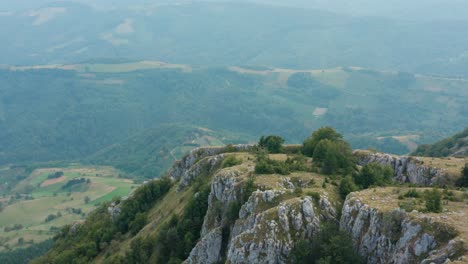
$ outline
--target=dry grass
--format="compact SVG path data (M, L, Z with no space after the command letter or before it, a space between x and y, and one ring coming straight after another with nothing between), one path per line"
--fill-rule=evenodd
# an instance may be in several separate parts
M431 220L447 224L457 229L460 233L459 237L468 242L468 220L467 222L468 212L467 199L463 199L462 197L468 193L465 192L452 190L455 196L461 198L461 201L449 201L443 200L448 204L443 204L443 208L444 212L440 213L433 213L411 212L410 215L416 218L427 217L431 218ZM402 201L398 199L398 195L405 193L412 188L400 187L387 187L383 188L374 188L361 191L354 194L357 197L364 203L370 206L378 209L383 212L387 212L399 208L398 203ZM418 191L431 190L430 188L416 188ZM413 199L411 198L406 198L406 200Z
M424 164L425 165L431 167L441 168L452 176L457 177L461 176L461 171L465 164L466 163L468 163L468 157L462 158L456 158L452 157L444 158L422 157L418 157L418 159L422 160Z
M67 178L63 176L60 176L62 177L52 179L48 179L41 183L40 187L44 187L57 183L64 181Z

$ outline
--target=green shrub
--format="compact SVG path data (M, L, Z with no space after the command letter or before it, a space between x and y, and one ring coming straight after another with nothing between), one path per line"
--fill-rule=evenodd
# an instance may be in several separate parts
M358 189L357 185L354 182L353 178L350 176L346 176L340 181L339 188L339 193L344 200L349 193L357 191Z
M255 166L255 173L260 174L272 174L275 172L272 165L266 160L260 160L259 162L258 160Z
M408 190L404 195L404 197L416 198L420 198L422 197L421 192L420 194L417 190L413 188L413 189Z
M226 157L223 162L223 168L231 167L234 166L238 165L242 163L242 160L237 158L237 157L233 155L230 155Z
M348 143L341 141L332 141L328 139L323 140L319 141L314 150L313 155L313 162L317 165L321 167L322 173L330 175L330 174L341 173L345 174L353 172L353 169L355 165L354 156L352 155L352 151Z
M300 187L296 187L294 190L294 194L299 197L303 194L303 189Z
M383 166L377 163L369 163L363 167L360 173L355 176L355 182L360 186L365 189L371 186L384 186L391 183L393 175L393 169L389 166Z
M307 165L307 161L305 157L301 155L299 155L292 157L288 157L286 161L285 162L291 172L296 171L308 171L309 169Z
M266 156L261 150L257 155L257 159L255 169L255 173L260 174L271 174L276 173L284 175L289 175L290 171L288 164L285 162L269 159L267 154Z
M411 212L416 209L416 205L417 205L415 201L413 200L409 200L407 201L403 201L398 203L399 207L407 212Z
M226 146L224 151L228 153L236 152L237 151L235 147L231 144L230 144L226 145Z
M434 189L430 191L425 191L425 197L424 195L425 201L426 210L429 212L439 213L442 212L442 207L441 200L442 196L440 192L436 189Z
M283 147L284 139L279 136L271 135L266 137L262 136L259 141L258 146L267 150L271 153L281 153L283 149Z
M312 240L301 240L297 242L291 252L290 256L289 263L299 264L320 263L348 264L349 263L356 264L365 263L359 255L354 249L352 239L344 232L340 231L338 225L331 223L327 223L322 225L319 232L313 236Z
M230 223L234 223L238 218L239 216L239 212L241 208L241 204L240 203L236 201L233 201L228 204L227 212L226 215Z
M319 201L320 199L320 193L316 192L307 192L307 195L313 198L314 200Z
M405 215L404 213L398 210L393 210L395 211L388 212L383 215L383 222L382 220L383 227L382 225L383 232L386 236L391 238L392 243L396 243L399 239L402 233L402 228L401 224L404 219Z
M457 182L457 186L462 187L468 187L468 162L464 167L461 172L461 176L458 180Z
M342 135L335 131L333 128L329 127L322 127L312 133L312 135L306 139L303 143L302 153L307 156L311 157L313 156L316 145L322 140L327 139L331 141L343 140L342 139Z

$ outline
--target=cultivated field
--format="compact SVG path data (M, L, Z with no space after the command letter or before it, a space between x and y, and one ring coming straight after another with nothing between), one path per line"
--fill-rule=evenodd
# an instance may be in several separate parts
M75 165L64 168L43 168L34 170L29 177L20 183L17 188L27 188L31 190L29 197L15 195L15 191L13 190L10 204L6 206L0 214L0 251L26 246L31 243L43 241L54 235L58 228L64 225L81 220L100 203L111 200L117 196L127 196L136 185L131 180L119 178L119 171L111 167L84 167ZM62 176L54 178L50 176L57 172L63 172Z

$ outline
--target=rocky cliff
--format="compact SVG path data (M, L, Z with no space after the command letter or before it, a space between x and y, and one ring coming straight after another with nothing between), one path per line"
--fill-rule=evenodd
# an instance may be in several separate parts
M403 183L412 183L425 186L433 185L447 177L447 172L440 168L437 168L424 165L420 158L414 157L398 156L382 153L374 153L366 151L357 150L353 152L359 165L365 165L374 162L383 165L388 165L394 170L394 180Z
M318 199L309 196L297 197L290 188L291 182L283 188L284 177L277 177L275 185L281 188L266 190L257 190L251 194L245 193L243 186L252 174L254 169L254 162L245 161L242 165L219 170L214 176L211 185L211 190L208 201L208 210L205 217L201 234L201 239L191 252L189 258L184 262L189 263L216 263L222 260L232 263L286 263L290 252L297 240L311 238L317 231L323 221L337 221L336 205L330 202L326 193L321 194ZM229 211L233 205L242 205L235 220L229 215ZM247 201L243 201L244 197L248 197Z
M351 234L356 248L361 255L365 257L368 263L422 263L426 264L433 263L444 263L451 260L457 260L466 250L462 236L453 223L465 217L465 213L461 211L446 212L442 215L425 214L414 211L409 213L399 208L396 202L397 198L387 190L376 193L370 190L350 194L344 203L340 225L341 229Z
M248 151L252 146L241 145L222 148L199 148L189 153L168 172L169 179L163 179L171 184L171 189L144 213L148 221L141 229L112 240L110 244L99 245L104 248L97 259L102 263L131 263L130 259L142 263L165 263L170 260L160 261L160 256L178 256L173 261L195 264L228 263L256 263L281 264L290 263L291 255L298 241L311 241L317 238L324 223L335 223L353 239L347 245L352 252L352 246L369 263L444 263L448 261L464 261L463 256L467 251L464 241L468 238L468 229L466 204L468 196L465 192L454 190L451 195L444 203L444 212L439 214L421 213L423 198L398 198L409 189L403 186L373 188L349 194L344 202L340 194L340 176L326 176L315 172L311 158L302 158L304 167L287 175L255 173L256 156ZM432 185L445 175L443 170L428 166L418 159L365 152L354 152L359 164L363 165L373 162L391 166L395 172L395 181ZM126 203L138 204L137 198L142 199L153 192L159 192L159 187L140 192L121 202L108 205L95 220L110 218L107 224L121 224L114 221L119 214L126 215L131 208L124 208ZM295 154L269 154L269 159L279 162L293 160ZM191 243L184 243L184 253L170 252L186 239ZM173 245L162 254L160 241ZM70 232L68 239L74 243L74 232ZM411 210L402 202L416 205ZM197 212L187 211L186 208L196 208ZM177 231L184 226L191 226L181 232ZM79 229L84 231L91 222ZM185 237L192 229L197 231ZM43 263L52 263L46 258ZM227 164L227 157L233 162ZM419 193L425 191L421 186ZM146 262L140 259L146 256ZM140 189L145 190L145 184ZM198 206L193 206L195 200Z
M253 161L245 161L242 165L218 170L212 179L207 212L204 221L200 240L190 253L186 263L218 263L222 261L228 263L287 263L289 254L297 241L301 239L311 239L325 221L339 221L341 228L352 236L356 249L370 263L443 263L448 260L460 257L465 250L463 240L459 239L458 232L453 228L436 221L441 219L431 217L421 213L407 213L396 204L388 211L383 210L387 201L383 198L382 205L373 207L358 198L367 194L356 193L349 195L344 203L341 220L337 218L338 203L329 201L328 192L322 192L320 196L315 198L305 195L298 197L292 193L296 186L291 181L291 176L269 176L277 181L265 190L257 190L250 195L245 193L243 186L248 178L253 174L254 166ZM445 172L441 169L425 166L416 158L394 156L386 154L355 152L360 166L373 162L391 166L395 172L395 180L432 186L441 177L445 177ZM186 186L197 174L197 165L190 167L181 174L181 186ZM227 215L231 204L243 204L234 223ZM212 167L221 162L224 154L207 155L205 150L205 158ZM249 200L242 201L246 194ZM443 236L440 232L447 232Z

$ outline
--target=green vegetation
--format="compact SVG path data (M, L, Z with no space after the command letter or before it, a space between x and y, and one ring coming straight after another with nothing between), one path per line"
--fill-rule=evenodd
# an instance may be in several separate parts
M88 167L75 164L62 167L40 168L35 165L30 168L24 168L19 169L8 168L4 171L20 171L26 175L3 197L2 207L3 211L0 215L0 221L2 242L0 246L0 252L7 252L30 245L31 240L37 243L52 238L63 225L82 220L95 208L97 204L109 201L116 196L128 196L135 184L130 180L119 178L120 172L110 167ZM26 242L22 245L17 242L22 239Z
M49 239L38 243L35 243L25 248L21 248L8 252L0 253L0 263L5 264L25 264L30 263L30 261L44 254L52 247L53 243L53 239Z
M461 175L457 182L457 186L464 187L468 187L468 163L467 163L462 170Z
M369 163L362 168L360 172L355 177L355 183L365 189L369 188L371 186L384 186L391 183L393 175L393 169L389 166L383 166L379 164L375 163Z
M442 212L442 205L441 201L442 197L441 193L436 189L434 189L430 191L425 191L424 196L426 210L429 212L439 213Z
M313 132L311 136L305 140L301 152L313 157L313 168L308 165L305 157L297 154L287 157L285 161L279 160L271 159L268 153L265 149L257 151L257 156L255 169L255 173L260 174L271 174L275 173L285 175L289 174L294 171L313 171L317 166L324 175L333 175L334 180L338 175L338 182L333 181L332 184L338 186L340 196L343 200L350 192L358 191L360 189L366 189L372 186L385 186L391 184L393 175L393 170L388 166L382 166L376 163L371 163L364 166L358 171L356 167L356 162L349 145L340 134L330 127L324 127ZM321 187L326 188L329 182L327 177ZM296 189L296 195L301 195L302 190ZM261 141L266 139L262 137Z
M322 127L312 133L312 135L306 139L303 143L303 147L302 152L306 155L310 157L312 157L314 154L315 149L321 140L325 140L325 139L329 140L333 142L339 141L343 139L342 135L335 131L333 128L329 127Z
M282 137L278 136L271 135L266 137L262 136L259 141L258 145L259 147L264 148L270 153L280 153L283 151L283 147L282 144L284 143L284 139Z
M162 124L155 128L148 129L144 131L128 138L123 141L105 148L86 158L85 162L97 165L107 165L112 166L126 173L125 177L128 177L141 180L145 178L154 178L164 174L176 160L180 158L187 152L196 147L217 145L216 146L224 145L229 142L238 144L245 143L248 137L231 132L219 132L188 125L172 124Z
M337 173L344 174L348 174L353 172L355 167L354 157L353 157L351 148L347 142L341 141L332 141L328 139L323 140L319 141L314 150L313 159L314 163L321 167L321 172L328 175Z
M128 232L134 234L140 230L146 223L144 215L150 210L155 203L162 199L172 186L171 180L164 178L160 180L151 181L137 189L132 197L124 201L115 200L115 204L119 204L120 212L114 220L108 212L109 203L104 204L90 214L83 224L76 226L65 226L55 238L56 241L53 247L52 251L34 261L34 263L87 263L110 245L113 239L117 239Z
M305 155L313 157L313 160L315 164L321 167L322 173L330 175L338 173L343 174L348 174L354 171L355 164L350 145L344 141L342 135L337 132L331 127L323 127L311 133L313 134L304 141L302 151Z
M0 164L10 164L57 160L83 160L88 164L113 166L124 172L126 177L154 178L159 176L187 151L197 146L252 142L256 136L273 132L283 136L287 142L298 142L307 136L304 131L311 131L326 125L333 126L340 131L352 146L362 148L375 147L382 151L395 150L399 153L407 153L402 148L403 144L414 145L422 131L429 131L422 140L426 141L438 139L452 131L462 129L461 124L468 124L468 117L462 113L467 96L458 92L466 85L463 81L418 77L406 84L399 80L403 77L391 73L353 69L334 69L304 73L286 71L282 74L268 72L254 73L244 73L240 70L221 68L193 68L191 72L174 69L160 69L138 70L121 73L105 72L106 67L114 69L116 64L100 64L103 71L84 73L79 71L54 69L18 70L0 70L0 91L3 97L12 99L2 101L0 105L0 135L2 150L0 154ZM334 95L317 96L313 87L318 84L333 87ZM304 155L313 156L312 150L322 137L318 136L311 142L306 141ZM442 92L429 91L430 87L448 87ZM393 101L392 96L404 93L408 95ZM426 122L413 122L416 116ZM285 82L285 78L292 78L292 82ZM337 138L329 135L332 142ZM34 103L40 98L41 104ZM454 103L447 104L447 99ZM312 114L317 110L319 115Z
M433 144L428 144L420 145L411 155L418 156L443 157L452 156L459 156L468 155L468 127L465 130L450 137L444 139L440 141Z
M339 189L340 194L343 199L345 199L348 194L359 190L358 186L356 185L352 177L351 176L347 176L343 178L342 178L340 182Z
M62 177L64 175L63 171L59 171L52 173L47 176L47 179L54 179Z
M275 173L285 175L287 175L295 171L306 171L310 170L310 166L307 165L307 161L303 156L299 155L295 155L292 157L288 157L285 161L272 159L270 158L268 153L264 150L258 150L257 155L255 169L255 173L260 174L271 174Z
M156 252L148 252L150 257L154 253L157 257L157 263L166 263L171 259L185 260L188 256L191 250L195 245L199 238L201 229L208 205L208 196L210 192L209 185L205 185L198 193L189 203L180 219L174 216L166 226L164 226L155 241L157 246Z
M413 188L411 189L404 194L404 197L409 198L420 198L422 197L421 193L420 193L415 189Z
M242 163L242 160L237 158L233 155L228 155L223 161L223 168L225 168L234 166L238 165Z
M322 226L317 234L312 237L311 241L303 240L297 242L291 253L290 262L295 264L310 263L323 264L327 263L348 264L355 264L364 263L364 261L353 248L353 244L351 238L345 233L339 230L338 224L328 223Z

